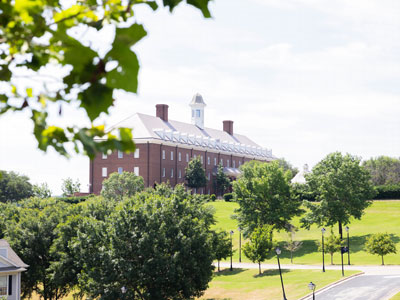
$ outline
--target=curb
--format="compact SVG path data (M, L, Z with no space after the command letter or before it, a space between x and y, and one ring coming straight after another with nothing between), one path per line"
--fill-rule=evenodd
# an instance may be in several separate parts
M315 294L326 290L344 281L350 280L351 279L357 276L364 275L365 273L363 272L362 272L355 274L351 275L348 277L340 279L337 281L329 284L316 291L315 290ZM308 298L312 297L312 295L314 294L310 293L305 296L302 297L297 300L304 300Z

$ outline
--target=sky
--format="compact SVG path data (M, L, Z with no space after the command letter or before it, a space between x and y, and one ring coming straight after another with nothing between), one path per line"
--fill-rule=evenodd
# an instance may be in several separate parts
M184 4L179 5L172 14L163 8L155 12L144 6L136 10L136 21L144 25L149 35L132 48L140 59L139 87L138 94L116 92L114 106L95 123L110 126L137 112L154 115L156 103L169 104L169 119L190 122L189 103L194 94L200 93L207 105L205 112L205 127L222 128L222 120L234 120L234 132L246 135L261 146L271 149L276 157L283 157L299 169L306 163L312 167L328 154L335 151L356 155L366 159L382 155L400 157L400 5L398 0L216 0L209 6L214 18L204 19L198 10ZM28 114L23 112L0 115L0 169L27 175L33 183L47 182L55 196L60 194L62 180L68 177L80 180L82 191L88 191L89 175L89 159L81 155L73 155L69 160L50 150L46 153L40 151L32 134L33 127ZM64 106L62 118L53 118L54 123L65 125L88 125L84 112L76 106ZM93 48L106 51L114 36L110 27L97 34L88 34L87 41ZM51 108L54 114L58 111L58 106Z

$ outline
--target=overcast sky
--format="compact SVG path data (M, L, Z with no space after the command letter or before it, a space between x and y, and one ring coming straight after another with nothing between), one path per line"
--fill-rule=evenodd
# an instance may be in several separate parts
M100 123L111 125L137 112L155 115L155 104L163 103L169 104L169 119L190 122L190 110L188 104L195 93L200 92L207 104L205 112L205 127L222 128L222 120L234 120L234 131L246 135L260 145L272 149L274 155L284 158L300 169L307 162L311 167L332 151L348 152L366 159L381 155L400 157L400 0L216 0L210 5L213 19L204 19L196 9L181 4L172 15L164 8L155 13L144 7L137 11L138 22L144 23L149 35L134 48L141 62L138 95L117 92L115 105L108 116L102 116ZM88 191L89 173L89 159L77 155L68 160L51 151L44 153L36 149L37 144L32 135L32 125L27 114L9 114L0 117L0 169L17 171L30 177L33 183L47 182L54 193L60 194L62 178L70 177L81 180L82 191ZM56 121L62 124L85 124L83 112L72 107L64 107L63 119ZM112 30L103 30L100 37L92 38L92 47L101 48L113 39Z

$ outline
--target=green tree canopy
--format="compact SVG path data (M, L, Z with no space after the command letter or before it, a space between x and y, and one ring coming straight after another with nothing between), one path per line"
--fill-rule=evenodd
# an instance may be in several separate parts
M342 251L341 250L342 245L343 247L343 243L340 237L341 236L338 236L334 235L332 228L331 231L331 235L324 239L324 251L325 253L329 253L331 256L331 263L333 266L333 257L334 253ZM322 244L320 244L319 247L319 251L323 252L322 251Z
M212 250L212 233L210 229L212 217L209 210L203 206L189 200L179 200L175 197L168 198L152 195L144 199L138 195L132 198L123 200L119 204L106 223L100 223L89 219L82 225L76 240L77 252L85 263L81 272L80 285L86 295L96 298L107 299L189 299L200 296L207 287L212 277L214 254ZM126 287L126 294L122 294L121 287Z
M218 264L218 273L220 270L220 260L225 259L233 254L231 237L230 236L228 232L224 231L215 231L213 235L212 246L215 257L216 260L217 258Z
M282 167L285 172L289 170L291 172L291 176L290 180L291 179L300 171L295 167L293 167L293 165L288 161L283 158L278 158L277 161L280 167Z
M243 250L246 257L250 259L254 263L258 262L259 268L259 274L261 274L261 263L267 259L271 252L274 246L273 239L273 226L268 225L264 225L254 229L249 238L249 241L243 246Z
M11 171L12 172L0 171L0 202L15 202L20 200L26 198L33 196L33 187L29 180L28 176L20 175Z
M63 197L64 196L73 196L74 194L75 193L80 192L80 187L81 185L78 179L74 182L72 178L67 178L62 180L62 186L61 188Z
M158 7L157 1L147 0L107 0L89 1L19 0L15 1L0 1L0 81L5 87L0 95L0 115L10 111L28 111L34 126L34 134L38 142L38 148L44 151L51 147L61 154L68 155L65 144L71 143L76 152L83 152L93 158L96 152L105 153L109 150L134 151L131 129L121 128L116 132L106 132L104 126L92 125L101 113L107 113L114 102L114 91L118 89L133 93L137 92L138 82L139 60L131 48L148 34L142 25L135 22L136 7L140 4L148 5L155 11ZM56 114L62 115L64 103L70 103L83 108L87 115L90 126L82 127L71 124L65 127L56 126L47 120ZM84 35L89 32L98 34L106 26L114 26L114 42L99 49L89 46ZM209 0L185 0L186 3L199 9L205 17L210 17L208 6ZM162 0L160 4L172 11L184 0ZM21 77L31 79L26 85L21 85ZM73 35L76 31L81 34Z
M103 181L103 186L101 194L104 198L113 200L120 201L125 197L130 197L139 192L144 190L144 181L141 176L137 176L132 172L125 172L125 171L120 174L118 172L110 174L109 178L108 178Z
M186 185L191 188L196 188L205 187L207 183L207 177L206 179L205 169L204 169L199 157L195 158L193 158L188 164L188 165L185 170L185 175Z
M230 179L229 178L224 172L223 170L224 170L223 166L220 164L219 163L217 170L215 181L215 187L218 195L223 195L226 190L230 187L231 183Z
M317 193L317 198L321 203L312 203L308 201L304 201L306 207L309 210L302 219L302 226L308 228L311 224L315 223L321 226L332 226L338 223L340 236L342 239L342 225L348 224L350 217L360 219L364 211L370 204L370 200L375 194L371 181L369 172L360 165L360 158L348 154L344 155L338 152L330 154L321 161L315 166L310 174L306 175L307 181L313 191Z
M382 265L384 265L384 255L386 255L392 253L396 253L396 246L394 242L391 238L389 234L385 233L379 233L377 234L371 235L367 240L365 246L367 251L372 254L381 256L382 261Z
M233 190L235 198L240 207L235 211L240 227L244 229L244 234L247 235L252 232L255 228L265 225L272 225L279 230L285 228L292 218L302 212L300 208L301 202L292 195L289 181L290 179L290 172L284 172L278 162L274 161L269 163L252 162L244 164L241 168L242 172L240 176L233 184Z
M381 185L400 184L400 159L386 156L380 156L378 157L369 159L363 162L363 166L370 172L372 181L374 185Z
M33 194L35 197L43 199L51 197L51 193L52 195L50 188L49 188L47 183L40 183L42 184L37 184L33 185Z

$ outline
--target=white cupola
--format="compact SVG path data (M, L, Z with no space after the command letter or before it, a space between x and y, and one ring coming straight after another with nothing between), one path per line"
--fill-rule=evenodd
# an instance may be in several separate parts
M191 113L191 122L194 126L195 125L201 129L204 129L204 109L206 105L202 97L198 92L197 94L193 96L191 103L190 101Z

